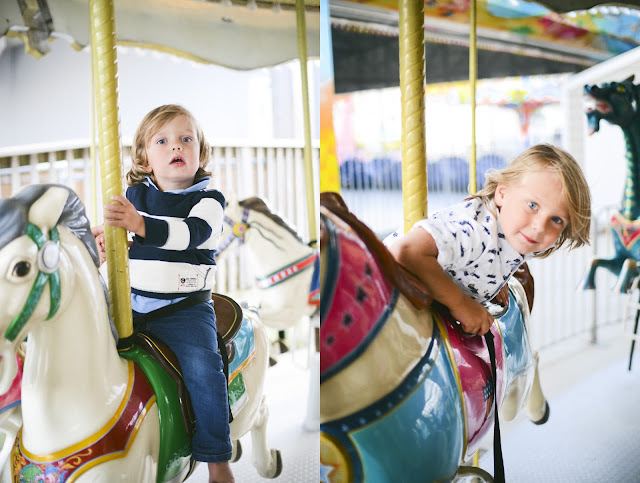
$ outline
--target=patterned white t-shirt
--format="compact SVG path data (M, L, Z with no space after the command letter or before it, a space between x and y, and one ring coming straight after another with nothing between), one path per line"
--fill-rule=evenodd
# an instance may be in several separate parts
M521 255L508 243L502 231L499 221L488 206L479 199L470 199L432 214L429 218L417 222L412 229L423 229L430 233L434 240L438 249L437 260L451 279L471 298L481 303L492 299L522 263L532 258L534 254ZM384 241L386 245L392 244L394 238L398 236L395 232ZM492 202L493 211L497 212Z

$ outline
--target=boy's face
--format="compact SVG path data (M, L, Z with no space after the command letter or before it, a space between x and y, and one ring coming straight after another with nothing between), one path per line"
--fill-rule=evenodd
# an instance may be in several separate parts
M522 255L534 252L543 251L552 246L569 223L569 212L567 208L560 175L547 169L524 174L519 181L512 184L498 184L495 194L495 202L500 211L500 223L505 236L510 245Z
M200 164L199 154L200 148L196 131L190 119L185 116L177 116L160 127L158 131L152 134L147 143L146 148L148 163L146 170L154 175L158 188L163 191L181 189L185 189L193 185L195 176Z

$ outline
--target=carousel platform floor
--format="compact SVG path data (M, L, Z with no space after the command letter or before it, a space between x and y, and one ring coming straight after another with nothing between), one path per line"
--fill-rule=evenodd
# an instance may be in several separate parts
M598 343L593 345L588 342L588 336L580 337L540 353L540 374L542 386L550 405L550 419L545 425L535 426L522 415L511 422L501 422L503 455L506 481L510 483L597 482L640 482L640 437L640 354L637 346L631 372L627 371L630 339L623 334L621 324L600 330ZM492 435L483 440L484 454L481 449L480 466L493 474Z
M319 469L319 422L314 430L305 429L305 421L313 423L312 418L307 418L307 411L310 375L310 370L306 363L306 349L302 349L294 354L290 352L280 355L277 364L268 370L265 391L270 416L267 426L267 442L270 447L282 450L283 471L275 481L261 478L251 464L251 438L249 433L240 439L244 453L240 460L231 466L237 483L246 483L274 481L281 483L302 483L318 481ZM200 464L186 483L208 483L208 477L206 465ZM318 378L315 382L316 388L319 384ZM318 404L315 410L319 410Z

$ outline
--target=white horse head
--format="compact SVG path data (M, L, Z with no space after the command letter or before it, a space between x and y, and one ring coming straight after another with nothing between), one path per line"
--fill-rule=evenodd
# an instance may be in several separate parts
M254 196L238 202L229 199L225 211L225 222L218 253L221 260L238 245L244 246L256 279L257 290L252 301L260 310L260 314L265 325L279 329L287 329L296 324L302 317L311 315L317 310L317 304L310 300L310 291L314 274L314 265L318 256L316 251L304 243L296 231L292 228L278 215L272 212L263 200Z

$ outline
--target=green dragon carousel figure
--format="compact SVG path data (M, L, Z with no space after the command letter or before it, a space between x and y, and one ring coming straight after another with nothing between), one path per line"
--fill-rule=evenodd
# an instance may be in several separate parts
M635 277L640 274L638 263L640 259L640 222L640 206L639 202L640 172L638 164L640 159L640 123L638 91L640 86L633 84L633 75L623 81L584 86L584 94L594 101L594 105L588 108L586 113L588 121L589 135L599 131L599 121L603 119L622 128L626 144L626 156L627 166L625 187L620 210L611 217L610 224L614 240L615 256L609 259L592 259L583 287L585 289L595 289L595 272L598 267L604 267L618 277L614 291L621 293L626 293Z

